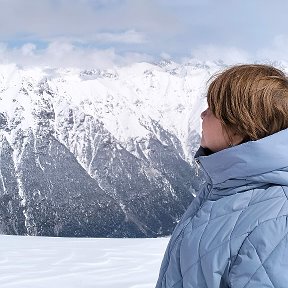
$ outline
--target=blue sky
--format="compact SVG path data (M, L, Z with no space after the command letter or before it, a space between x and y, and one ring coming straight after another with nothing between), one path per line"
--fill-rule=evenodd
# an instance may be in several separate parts
M58 66L105 67L127 64L137 61L157 61L162 58L171 58L179 62L191 57L198 58L202 60L214 60L221 59L225 62L239 62L261 60L287 60L288 31L287 0L143 0L0 0L0 63L12 61L25 65L47 65Z

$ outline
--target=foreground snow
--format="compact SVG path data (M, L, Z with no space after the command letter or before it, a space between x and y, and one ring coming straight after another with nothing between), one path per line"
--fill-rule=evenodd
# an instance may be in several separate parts
M8 236L0 235L0 279L1 287L28 288L59 288L84 288L88 287L99 288L111 287L124 288L143 288L154 287L156 282L163 254L169 239L167 238L151 239L123 239L67 238L30 237L16 236Z

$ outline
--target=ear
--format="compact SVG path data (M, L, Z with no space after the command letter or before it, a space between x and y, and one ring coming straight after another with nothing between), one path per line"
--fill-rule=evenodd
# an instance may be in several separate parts
M223 125L223 130L225 131L224 136L225 134L227 139L226 140L229 148L230 147L235 146L241 143L244 139L245 138L235 131L235 130Z
M244 139L245 138L237 133L234 133L231 138L233 146L235 146L243 142Z

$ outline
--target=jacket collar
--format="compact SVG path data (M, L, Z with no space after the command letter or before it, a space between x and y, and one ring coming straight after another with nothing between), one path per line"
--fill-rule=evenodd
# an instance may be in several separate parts
M206 151L203 148L198 151L195 156L197 162L200 163L209 182L216 186L222 187L224 188L241 186L244 182L252 184L259 183L266 184L271 183L279 185L288 185L288 128L279 132L256 141L251 141L229 148L220 151L204 157Z

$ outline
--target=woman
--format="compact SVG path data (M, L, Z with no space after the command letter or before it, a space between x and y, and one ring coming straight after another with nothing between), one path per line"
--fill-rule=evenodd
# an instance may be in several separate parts
M206 177L206 184L185 213L175 229L171 238L164 257L156 287L175 288L230 287L234 288L265 287L288 287L288 149L288 80L282 71L268 65L241 65L230 68L215 77L208 88L208 109L201 114L202 121L202 133L201 146L195 157Z

